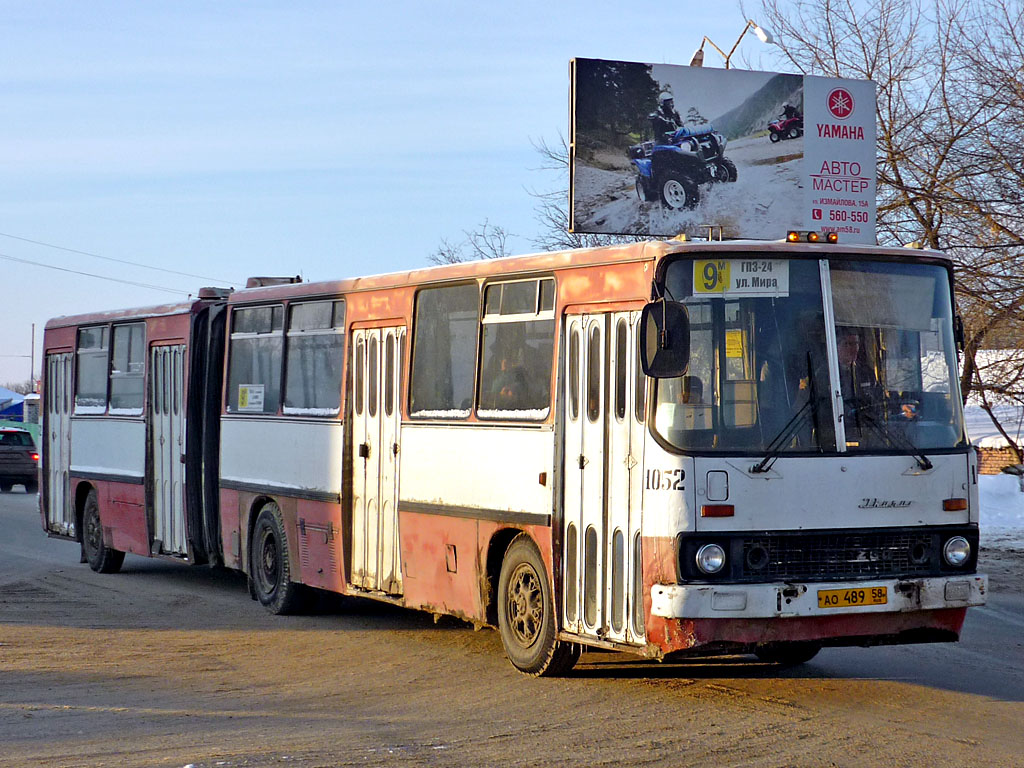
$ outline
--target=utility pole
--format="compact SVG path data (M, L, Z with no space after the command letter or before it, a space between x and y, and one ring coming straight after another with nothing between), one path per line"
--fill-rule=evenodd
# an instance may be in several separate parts
M36 393L36 389L34 371L34 346L35 324L32 322L31 329L30 374L29 379L32 393Z

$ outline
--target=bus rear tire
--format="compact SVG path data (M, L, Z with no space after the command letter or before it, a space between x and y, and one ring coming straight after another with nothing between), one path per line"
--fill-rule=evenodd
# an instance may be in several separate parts
M263 506L257 518L250 543L250 578L256 599L272 614L285 615L299 612L305 603L306 594L303 585L291 581L291 566L283 518L277 505L271 502Z
M500 574L498 594L498 623L503 645L510 662L523 673L534 676L560 676L568 673L580 658L581 645L558 641L552 596L546 569L537 547L526 534L520 534L512 541L505 554Z
M755 654L759 660L769 663L775 663L784 666L794 666L802 664L812 659L821 650L821 644L814 642L779 642L760 645L755 649Z
M114 573L119 571L123 562L125 553L106 546L103 540L103 534L99 511L97 492L93 489L88 492L83 511L82 538L82 547L85 558L92 570L99 573Z

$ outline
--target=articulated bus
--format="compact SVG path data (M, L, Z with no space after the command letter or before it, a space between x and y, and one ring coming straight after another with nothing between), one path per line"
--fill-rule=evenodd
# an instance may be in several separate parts
M250 594L275 615L299 611L315 589L360 596L497 627L511 664L527 674L565 674L588 645L651 657L751 653L768 662L801 663L823 647L957 641L968 606L984 604L988 579L976 572L978 545L977 465L965 434L958 381L951 262L938 252L836 244L794 232L787 241L653 242L462 264L332 282L255 278L241 290L204 289L192 303L53 319L47 324L41 514L48 535L80 541L84 558L95 571L117 572L126 553L236 569L247 574Z

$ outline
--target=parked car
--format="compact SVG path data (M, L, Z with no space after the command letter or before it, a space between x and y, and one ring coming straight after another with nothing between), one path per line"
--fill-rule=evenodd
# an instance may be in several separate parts
M38 489L38 477L39 455L31 434L26 430L14 428L0 428L0 492L10 492L15 484L23 484L27 493L36 493Z

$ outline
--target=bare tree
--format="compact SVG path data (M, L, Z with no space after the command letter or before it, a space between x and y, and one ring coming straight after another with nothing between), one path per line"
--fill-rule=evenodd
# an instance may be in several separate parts
M966 332L960 387L965 401L973 394L1020 457L1019 441L1009 434L991 406L993 402L1023 401L1021 319L1024 314L1024 207L1020 198L1024 182L1024 84L1021 80L1024 49L1019 31L1024 20L1019 4L1006 0L874 0L865 3L854 0L763 0L761 17L773 30L785 58L804 74L871 79L877 84L878 178L878 227L880 240L893 245L914 241L950 253L957 265L957 297ZM1012 343L1015 351L1002 355L978 355L996 343Z
M543 139L531 142L541 159L541 165L534 170L545 172L559 180L559 185L548 191L529 190L529 194L536 199L535 217L540 225L540 233L532 242L538 249L546 251L599 247L609 245L643 241L643 237L619 235L587 234L569 231L569 195L568 182L570 170L569 165L569 149L564 136L560 135L558 143L552 146Z
M555 188L547 190L528 189L528 194L536 200L535 217L540 226L540 233L530 241L540 251L551 251L599 247L608 245L642 241L643 237L574 233L568 231L568 205L569 151L564 136L559 136L558 144L550 145L543 139L531 142L542 163L532 170L548 174L554 180ZM508 238L514 236L502 227L491 224L486 220L474 230L463 230L463 240L455 242L443 238L438 248L427 258L432 263L440 265L483 259L501 258L512 255L508 249Z
M503 258L512 255L508 249L508 238L512 235L503 227L491 224L485 219L475 230L463 230L464 239L455 243L443 238L437 249L427 258L430 262L437 265L452 264L478 260Z
M34 383L31 379L27 380L14 382L8 382L2 385L2 387L22 395L34 392Z

